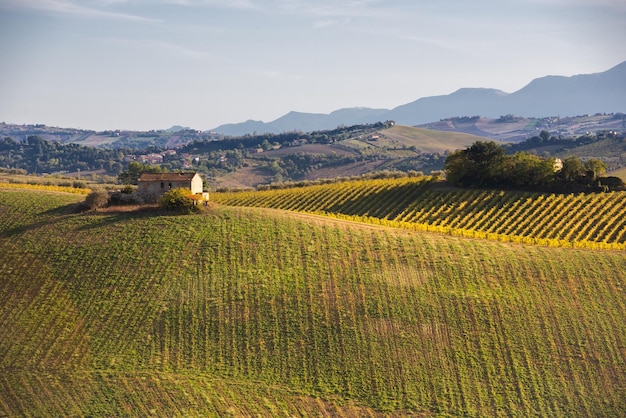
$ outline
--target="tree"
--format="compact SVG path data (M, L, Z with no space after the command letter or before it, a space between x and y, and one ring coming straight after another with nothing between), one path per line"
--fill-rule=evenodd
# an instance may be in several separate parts
M274 148L272 146L267 139L264 139L262 143L261 142L261 147L264 151L268 151Z
M557 176L559 180L568 183L580 183L583 178L585 174L585 170L581 161L579 157L574 156L563 159L563 168L559 171Z
M444 169L446 173L446 178L449 184L457 186L469 186L472 179L470 173L470 163L465 152L461 150L456 150L447 157L444 165Z
M602 176L606 174L607 166L604 162L598 159L588 159L583 165L584 169L590 177L590 181L593 181Z
M145 165L135 161L130 161L128 164L128 168L119 174L118 179L121 183L127 185L134 184L136 185L141 174L146 173L158 173L162 171L160 167L157 166Z
M554 159L546 159L524 152L519 152L511 156L506 158L505 168L502 172L502 176L508 186L515 188L530 189L536 189L546 185L554 178Z
M546 142L547 141L551 138L551 136L550 132L546 130L542 130L539 135L542 141Z
M444 166L448 180L453 185L482 187L487 186L498 186L501 182L500 175L503 169L505 158L505 153L504 148L492 141L487 142L477 141L467 149L453 152L447 159Z

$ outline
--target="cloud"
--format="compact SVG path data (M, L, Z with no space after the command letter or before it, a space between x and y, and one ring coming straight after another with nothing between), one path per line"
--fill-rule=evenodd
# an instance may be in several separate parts
M247 68L242 71L247 75L268 79L272 80L283 81L298 81L304 78L302 75L297 74L289 73L279 70L258 68Z
M174 43L156 40L145 39L141 40L118 38L98 38L98 40L116 45L139 50L151 50L163 54L174 54L198 60L202 60L212 57L210 53L193 49Z
M161 0L161 3L185 6L204 7L208 7L243 10L260 10L261 6L258 1L250 0Z
M620 4L624 4L622 0L527 0L531 3L544 4L552 4L569 6L576 5L599 6L601 5L606 6L616 6Z
M325 17L373 17L379 15L383 12L383 8L372 8L371 5L381 2L378 0L336 0L332 1L326 0L310 1L285 0L279 2L279 9L288 12L299 14L316 18Z
M338 24L338 21L330 19L325 19L327 20L321 20L317 21L313 24L313 28L316 29L320 29L332 26Z
M61 14L92 18L99 18L134 21L153 22L157 22L158 20L130 14L109 11L77 4L73 1L69 0L0 0L0 8L21 9L25 9L51 13L56 13ZM111 4L115 1L108 0L100 3L107 3Z
M569 8L576 7L593 9L595 10L602 9L610 11L626 12L626 2L623 0L527 0L528 3L544 6L552 5L564 8Z

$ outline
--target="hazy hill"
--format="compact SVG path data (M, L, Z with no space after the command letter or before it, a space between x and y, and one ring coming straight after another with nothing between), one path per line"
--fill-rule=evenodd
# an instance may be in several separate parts
M626 61L605 72L568 77L560 76L548 76L536 79L523 88L511 94L499 90L487 88L464 88L447 95L421 98L413 102L399 106L391 110L361 108L345 109L328 114L316 114L292 112L272 122L249 121L244 123L223 125L213 129L218 132L233 135L240 135L254 132L279 132L293 130L310 130L329 129L342 124L348 125L390 120L406 125L418 125L456 116L470 116L477 115L490 118L497 118L502 115L513 114L527 117L574 116L584 114L626 112Z
M372 123L385 120L384 115L389 111L385 109L354 108L336 110L329 114L321 114L305 113L293 111L271 122L267 123L260 121L249 120L243 123L228 124L220 126L213 130L222 134L236 136L254 133L278 133L288 131L299 131L308 132L312 131L333 129L341 125L350 126L365 123Z
M503 98L507 96L507 93L495 89L477 88L465 88L448 95L422 98L411 103L396 107L384 116L403 125L416 125L428 122L432 122L445 118L455 116L459 116L503 114L510 112L501 113L501 105Z
M501 103L506 113L535 117L565 115L571 116L598 113L626 112L626 61L613 68L602 73L578 75L570 77L556 76L548 76L534 80L522 89L505 97ZM498 116L495 114L485 114L485 116Z
M622 132L626 131L626 114L605 114L599 113L590 115L582 115L571 117L553 117L537 118L508 116L496 118L476 117L448 118L418 126L438 131L455 132L461 132L507 142L519 142L538 135L541 130L549 131L553 136L575 137L589 133L595 133L599 131L611 131Z

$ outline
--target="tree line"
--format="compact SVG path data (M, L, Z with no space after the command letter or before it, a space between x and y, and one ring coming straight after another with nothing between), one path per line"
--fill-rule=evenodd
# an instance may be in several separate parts
M0 139L0 166L8 168L25 170L30 173L51 173L61 171L83 171L104 169L108 172L119 172L123 169L122 160L124 155L122 150L108 150L74 144L63 144L45 140L38 136L29 136L25 142L20 142L8 137Z
M468 148L451 153L446 159L444 166L448 183L457 187L497 188L557 192L589 192L626 190L626 185L619 177L605 177L607 165L599 159L589 159L583 162L579 157L568 157L561 161L554 158L544 158L525 152L517 152L512 155L506 155L505 148L491 141L487 142L477 141Z

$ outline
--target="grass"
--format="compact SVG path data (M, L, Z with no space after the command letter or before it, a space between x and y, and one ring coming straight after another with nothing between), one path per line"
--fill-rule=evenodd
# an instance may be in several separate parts
M178 216L144 213L72 214L70 208L81 196L14 190L0 192L0 396L0 416L351 416L623 416L626 412L626 299L626 259L624 253L528 246L419 233L254 208L216 208L202 215Z
M408 147L415 146L419 151L427 153L442 153L458 149L462 149L478 141L487 141L488 139L470 134L431 130L400 125L381 131L383 138L377 142L381 146L385 145L392 146L403 146Z

